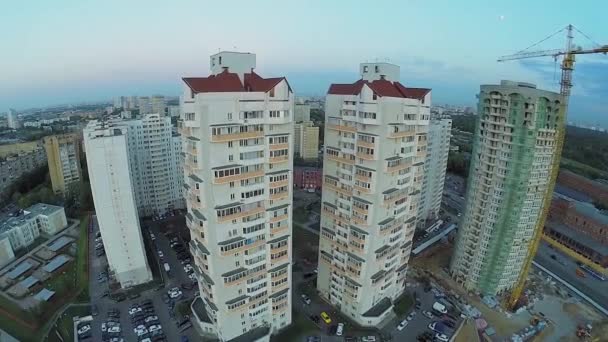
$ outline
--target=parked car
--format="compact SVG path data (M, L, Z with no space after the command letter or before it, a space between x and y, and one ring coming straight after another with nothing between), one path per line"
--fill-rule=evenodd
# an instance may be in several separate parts
M77 330L77 333L79 336L84 334L90 331L91 329L91 325L89 324L87 324L81 327Z
M433 319L434 317L433 313L432 313L429 311L422 311L422 314L426 317L430 319Z
M413 320L414 316L415 318L416 312L417 311L413 311L405 318L409 321Z
M302 301L305 303L303 304L309 305L311 303L311 299L305 294L303 294L301 295Z
M401 321L397 327L397 330L402 331L408 324L408 323L407 319L403 319L405 320Z
M450 341L449 340L449 338L444 334L440 333L436 333L435 336L434 336L437 341L446 342Z
M376 337L374 336L365 336L367 337L362 337L361 341L364 342L376 342Z
M332 321L328 314L325 312L321 312L321 314L320 315L323 320L326 324L330 324Z
M337 327L336 334L338 336L342 336L344 332L344 323L339 323Z

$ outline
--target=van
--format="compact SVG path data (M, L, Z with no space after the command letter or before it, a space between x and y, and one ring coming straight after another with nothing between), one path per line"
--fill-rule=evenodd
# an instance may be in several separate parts
M447 309L446 306L438 302L435 302L433 305L432 310L440 314L445 314L447 313Z

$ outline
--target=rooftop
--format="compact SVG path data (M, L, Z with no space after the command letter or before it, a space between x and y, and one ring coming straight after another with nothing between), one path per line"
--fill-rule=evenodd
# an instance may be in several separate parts
M581 233L577 230L569 227L563 224L558 223L551 221L547 221L545 226L550 229L559 233L579 243L592 249L597 252L602 254L608 256L608 246L604 245L595 239L587 235Z
M26 289L28 289L39 282L39 279L33 276L30 276L21 281L19 285Z
M34 219L39 215L43 215L48 216L58 211L63 210L63 207L41 203L33 205L26 209L21 211L11 212L0 216L0 233L8 231L16 227L18 227Z
M407 98L422 100L432 90L425 88L407 88L399 82L393 82L381 79L379 80L368 81L361 79L351 84L331 84L327 94L334 95L359 95L364 86L369 87L377 96L384 97Z
M192 304L192 308L199 320L208 323L212 323L212 322L207 313L204 304L203 300L199 297L197 297Z
M247 342L256 341L266 336L270 333L270 328L267 326L261 326L254 329L250 330L243 334L233 339L227 341L230 342Z
M43 270L49 273L53 272L71 260L71 258L67 256L62 254L62 255L57 256L54 258L47 264L43 267Z
M53 291L49 290L45 288L42 289L42 290L35 295L34 294L34 298L40 301L47 301L56 293Z
M29 270L34 266L32 263L27 260L25 260L25 261L21 263L12 270L11 271L7 273L8 278L12 279L16 279Z
M66 236L61 236L61 237L55 240L47 246L51 251L56 252L64 247L74 241L74 239L70 237Z
M281 82L286 79L285 77L273 78L263 78L253 71L244 74L244 81L242 82L237 73L232 73L226 70L216 75L211 75L207 77L190 77L182 78L185 83L195 94L200 93L227 92L268 92Z

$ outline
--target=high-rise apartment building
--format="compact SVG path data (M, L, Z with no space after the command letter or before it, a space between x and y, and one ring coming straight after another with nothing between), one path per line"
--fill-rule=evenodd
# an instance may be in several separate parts
M166 104L165 97L161 95L155 95L150 98L150 113L154 113L159 114L164 117L166 110ZM141 113L140 111L140 114L148 114L146 113Z
M186 222L191 232L192 239L190 246L195 262L195 272L199 281L200 296L191 305L200 333L212 335L222 341L268 341L270 335L291 323L291 245L292 177L293 93L285 78L263 78L254 72L256 62L254 53L221 52L211 56L211 76L184 78L184 91L181 97L181 131L185 156L184 172L187 208Z
M139 110L139 114L145 114L152 113L152 106L151 102L150 97L146 96L139 96L137 100L137 107Z
M147 216L163 214L170 210L185 208L185 203L183 196L183 178L182 174L183 160L180 136L172 132L171 119L163 115L155 114L148 114L139 116L139 119L123 120L119 117L111 117L104 123L109 127L124 129L126 138L129 161L128 166L139 216Z
M84 141L89 175L96 214L108 261L110 271L122 288L126 288L148 282L152 279L152 275L147 260L141 231L137 206L129 153L128 128L124 126L115 126L110 122L91 121L84 130Z
M134 185L135 197L139 215L144 216L163 214L169 210L185 208L185 203L183 196L183 179L182 175L183 161L180 135L172 133L171 118L157 113L153 114L140 115L139 119L129 120L116 120L112 121L115 126L123 126L128 128L127 138L132 179Z
M320 248L317 286L321 296L353 320L364 326L375 326L389 316L394 302L404 291L406 274L418 212L418 205L423 178L423 168L426 155L426 138L430 114L431 89L408 88L399 83L400 67L389 63L363 63L360 67L361 79L351 84L331 84L326 99L325 152L324 157Z
M310 121L310 111L311 107L309 104L301 103L296 103L295 105L294 114L295 112L294 119L295 123L300 122Z
M450 145L451 127L452 120L449 118L431 118L429 125L427 143L427 152L426 161L424 167L424 179L421 193L418 218L420 226L424 226L425 222L437 219L440 211Z
M502 81L500 85L482 85L479 97L478 112L479 118L475 133L466 199L466 208L459 231L450 271L454 279L463 285L466 289L492 295L511 289L522 271L535 234L543 229L539 226L545 196L548 190L551 167L556 150L556 136L564 127L564 116L559 111L561 98L559 94L538 89L532 84L508 81Z
M75 134L63 134L44 137L43 142L47 157L49 170L53 191L58 194L66 194L70 189L70 185L79 183L82 179L82 174L80 162L81 141L79 136ZM79 189L73 189L75 192Z
M319 141L319 127L315 127L311 121L305 121L294 124L294 150L301 158L306 159L318 159Z
M9 109L7 115L7 122L8 128L13 129L17 129L21 128L21 124L19 120L18 121L18 116L16 110L12 109Z

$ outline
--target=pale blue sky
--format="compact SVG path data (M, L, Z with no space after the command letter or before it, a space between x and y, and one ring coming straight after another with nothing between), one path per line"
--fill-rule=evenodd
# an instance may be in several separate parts
M550 57L520 62L496 63L496 57L520 50L571 23L600 43L608 43L608 26L605 22L608 4L602 1L584 0L574 3L560 0L460 1L435 0L385 1L304 1L104 0L31 0L27 1L4 1L0 8L0 112L9 107L22 108L70 102L105 99L118 95L161 93L178 95L181 76L208 75L208 56L219 49L247 51L257 53L258 72L264 75L286 75L297 93L323 95L331 82L355 81L359 62L369 60L388 60L401 66L403 83L410 86L433 87L434 103L474 104L479 84L499 82L503 78L534 82L548 89L558 89L559 73ZM578 58L570 118L579 121L608 123L608 56L588 56ZM563 35L539 45L540 49L561 48L564 44ZM576 39L581 45L590 46L589 42L580 36Z

